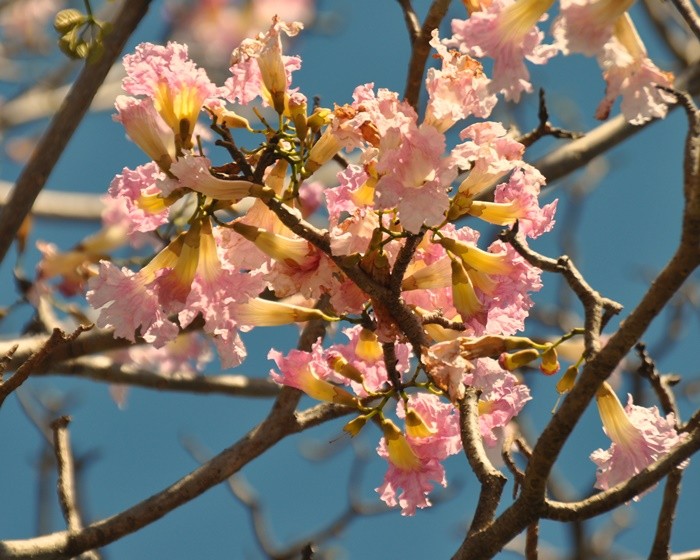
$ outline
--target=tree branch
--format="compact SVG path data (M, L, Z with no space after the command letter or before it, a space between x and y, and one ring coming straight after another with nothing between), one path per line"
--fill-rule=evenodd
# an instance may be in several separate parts
M81 326L68 336L59 329L54 329L50 337L44 340L40 347L34 352L19 366L14 374L6 381L0 383L0 408L7 397L23 383L28 378L30 374L42 368L47 363L49 358L53 358L54 352L62 346L75 340L86 328ZM10 366L16 353L8 360L8 366Z
M224 481L248 463L287 436L304 430L349 413L352 409L335 405L322 404L297 414L288 411L284 405L284 399L296 390L285 388L267 418L243 437L236 443L162 491L120 513L89 525L76 534L64 531L29 539L0 541L0 560L22 559L45 560L56 558L71 558L85 551L103 546L144 527Z
M417 109L424 71L430 50L429 42L431 38L431 34L433 30L438 28L449 7L450 0L434 0L430 7L419 33L412 42L411 57L409 63L407 78L404 97L409 104L415 109Z
M217 394L241 397L274 397L280 393L280 387L269 379L256 378L245 375L218 374L198 375L189 374L166 376L148 370L114 362L106 356L86 357L53 364L50 370L37 374L42 375L60 374L103 382L165 391L184 392L192 394Z
M484 448L478 424L478 391L472 387L468 387L464 398L459 401L461 439L467 459L481 485L480 496L468 534L469 535L481 530L492 522L507 480L505 476L491 464Z

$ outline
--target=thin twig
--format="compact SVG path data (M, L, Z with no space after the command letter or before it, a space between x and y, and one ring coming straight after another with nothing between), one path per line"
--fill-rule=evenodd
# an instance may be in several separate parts
M64 415L52 422L51 427L53 434L54 450L58 472L58 479L57 488L62 513L70 533L76 533L83 527L77 507L75 492L74 463L70 442L68 428L71 418Z
M35 371L42 368L52 355L55 349L66 343L76 339L87 328L81 326L72 333L66 336L60 329L55 329L47 340L45 340L41 347L28 358L15 372L9 379L0 385L0 408L8 396L14 391Z
M540 88L539 93L539 109L538 114L539 124L534 130L519 137L517 141L526 147L530 146L540 139L545 136L551 136L561 139L569 139L573 140L584 137L584 134L580 132L569 131L553 126L549 120L549 114L546 104L544 88Z
M526 560L538 560L538 552L539 530L539 522L534 522L528 526L526 533L526 537L525 556Z
M600 348L599 335L607 320L611 315L619 313L623 308L620 304L602 296L588 284L568 256L564 255L555 260L536 253L517 237L518 230L517 223L513 228L502 233L500 237L503 241L510 243L516 251L532 265L537 267L544 271L557 273L561 274L584 306L585 317L584 321L585 331L584 335L586 352L586 356L590 358L598 352Z
M411 4L410 0L398 0L399 5L400 5L404 15L404 19L411 46L413 46L420 34L420 22Z
M449 7L450 0L434 0L429 9L418 36L412 42L411 57L409 63L407 78L404 96L407 102L415 109L417 109L423 76L430 49L429 43L432 31L438 28Z

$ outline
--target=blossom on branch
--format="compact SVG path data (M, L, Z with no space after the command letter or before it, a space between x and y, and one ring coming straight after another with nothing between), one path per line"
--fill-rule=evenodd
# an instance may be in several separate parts
M597 467L595 488L606 490L629 479L660 459L676 446L687 438L687 434L677 433L675 416L671 413L664 418L660 416L657 407L648 408L634 405L632 396L628 395L627 407L623 408L619 400L608 384L604 383L595 397L605 433L613 442L608 450L599 449L593 452L590 457ZM683 469L687 464L687 460L678 467ZM634 497L636 502L642 495Z

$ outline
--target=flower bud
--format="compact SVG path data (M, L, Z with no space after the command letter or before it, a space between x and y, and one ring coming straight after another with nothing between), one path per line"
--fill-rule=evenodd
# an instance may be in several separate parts
M558 382L557 381L556 387L557 391L561 394L567 393L573 388L578 372L578 368L574 365L570 365L567 369Z
M511 354L507 353L501 354L498 361L500 366L507 371L512 371L530 363L538 358L539 358L539 352L533 348L519 351Z
M558 372L560 368L560 366L557 355L557 351L553 345L542 354L541 359L540 370L546 375L552 375Z
M369 417L365 415L361 415L350 421L343 427L343 431L347 433L352 437L356 436L366 424L369 418Z

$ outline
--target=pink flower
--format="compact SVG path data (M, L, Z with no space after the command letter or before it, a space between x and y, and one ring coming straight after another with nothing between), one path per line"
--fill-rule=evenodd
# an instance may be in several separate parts
M175 139L172 131L166 124L156 110L152 98L143 98L139 99L132 97L121 95L116 98L115 106L118 112L112 118L123 125L129 138L141 148L150 158L156 162L161 169L167 170L175 156Z
M199 239L199 252L196 270L187 298L178 315L180 323L183 327L188 326L200 313L205 322L204 331L211 336L217 348L223 367L236 367L246 358L246 349L239 335L239 330L249 330L248 326L242 326L238 316L239 307L258 295L264 288L264 279L258 274L246 273L235 270L221 255L225 252L217 246L217 241L220 237L214 235L208 218L202 224Z
M406 134L396 129L389 130L381 139L379 160L376 167L380 177L376 187L376 208L388 209L397 207L402 225L406 230L417 233L423 224L434 226L443 222L449 202L447 189L456 176L457 172L450 158L444 155L445 139L442 133L428 125L422 125Z
M131 170L125 167L112 181L109 188L109 194L113 199L122 201L127 210L128 226L127 234L131 235L136 232L149 232L168 222L169 213L168 208L162 204L153 206L152 211L143 205L144 199L155 199L162 193L155 184L166 176L155 163L151 162Z
M627 480L661 458L686 439L687 434L678 434L675 425L675 418L673 413L661 418L656 407L647 408L634 405L632 396L628 394L628 403L624 410L617 397L608 384L604 383L596 396L599 411L605 432L612 441L611 447L607 450L599 449L593 452L590 457L597 467L595 488L606 490ZM686 468L686 461L678 468ZM641 496L636 496L633 500L638 501Z
M554 225L554 215L557 205L557 200L540 208L538 196L545 179L538 170L524 163L521 168L512 173L507 183L503 183L497 187L494 196L494 203L481 204L478 200L473 203L469 213L496 225L511 225L517 220L519 224L519 231L527 237L535 238L542 234L551 230Z
M536 26L537 21L546 18L545 12L553 4L553 0L493 0L484 10L473 12L467 20L452 20L453 37L445 42L449 46L457 46L463 52L479 58L486 56L493 58L494 62L493 76L491 86L493 92L503 92L507 100L519 101L521 93L533 91L529 79L529 73L524 62L525 58L535 64L544 64L558 52L555 46L541 44L544 35Z
M576 53L582 53L588 56L596 56L612 37L615 23L621 15L632 6L635 0L604 0L600 1L584 0L560 0L560 14L553 23L552 32L563 54Z
M373 89L374 83L368 83L363 85L356 87L353 93L353 104L336 108L332 125L333 132L344 148L349 151L361 147L371 146L378 147L380 140L386 135L389 130L394 129L401 135L416 127L417 115L412 107L406 101L400 101L397 93L381 87L375 96Z
M122 83L124 90L131 95L144 95L151 98L157 111L173 132L179 145L187 148L191 147L191 138L200 110L207 99L216 97L219 93L218 89L208 78L205 71L189 60L187 46L169 41L166 47L143 42L135 48L135 53L124 57L124 64L127 74Z
M167 181L160 183L165 195L170 194L175 187L185 187L215 199L237 202L251 194L255 190L260 188L253 183L245 180L227 180L215 177L210 171L211 162L208 158L195 156L188 152L171 165L170 172L176 176L177 181Z
M175 338L179 331L178 326L169 319L162 309L158 296L157 286L149 284L148 278L124 268L120 269L109 262L101 261L99 275L91 279L86 297L91 306L101 312L96 324L102 328L114 328L116 336L135 342L135 333L139 328L145 341L159 348Z
M415 515L416 509L430 506L429 494L432 490L434 481L446 487L445 471L440 461L460 451L461 445L458 416L453 406L441 402L437 396L424 393L409 396L408 407L417 413L432 433L426 437L416 437L402 434L392 422L387 420L382 425L384 435L377 449L379 456L387 459L388 465L383 484L376 489L382 500L390 507L400 506L402 515ZM401 418L406 416L401 404L397 409L397 413Z
M294 36L303 28L303 24L296 22L288 24L280 21L275 17L271 26L266 33L260 33L256 39L246 39L231 54L231 77L225 83L225 96L229 101L246 104L258 97L262 97L266 104L273 106L280 113L284 112L285 95L291 82L291 73L301 67L301 58L282 56L281 35Z
M524 146L509 136L502 124L495 122L482 122L467 127L460 133L460 137L464 142L454 147L451 153L456 165L464 169L469 169L469 175L462 182L459 187L456 201L455 217L467 212L473 199L486 188L518 166L523 164Z
M381 344L376 339L376 334L370 341L368 332L358 325L343 330L343 334L349 339L349 343L332 345L328 350L331 355L337 352L355 368L362 376L362 384L345 380L343 381L351 384L354 392L360 396L365 396L369 392L374 392L381 389L388 380ZM402 374L408 372L410 368L409 358L411 353L407 343L395 343L395 349L398 362L396 366L398 372Z
M472 115L482 118L488 117L496 103L496 96L489 94L489 80L484 74L481 64L467 56L454 51L450 52L440 42L437 30L433 30L430 43L437 51L442 61L442 69L429 68L425 85L430 99L426 111L425 123L430 124L443 133L457 122Z
M665 117L668 110L667 104L675 102L675 97L659 89L659 85L669 87L673 86L673 74L659 70L649 58L629 18L625 15L620 20L621 32L608 42L599 58L599 62L603 68L606 82L606 94L596 111L596 119L606 119L617 97L622 95L621 112L631 124L639 125L651 119Z
M326 189L324 193L326 200L331 225L337 224L342 213L353 213L358 206L367 206L358 201L357 193L369 182L370 178L367 172L363 167L351 163L348 167L342 170L337 173L337 178L339 182L338 186Z
M331 369L324 357L324 352L320 340L313 345L311 352L292 350L286 357L278 351L273 349L268 353L268 359L274 360L281 373L271 370L270 374L275 382L295 388L316 399L351 406L357 406L357 399L344 389L333 384L326 380L334 378L335 374Z
M479 425L481 434L485 444L489 447L495 447L499 442L500 428L504 428L522 409L527 401L531 400L529 388L518 380L513 374L502 369L496 360L489 358L482 358L475 361L475 368L468 378L467 383L481 390L481 394L478 405L479 409Z

